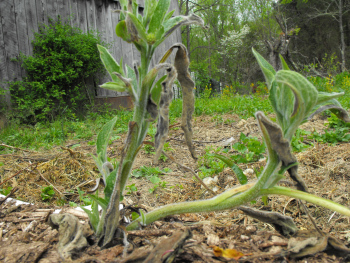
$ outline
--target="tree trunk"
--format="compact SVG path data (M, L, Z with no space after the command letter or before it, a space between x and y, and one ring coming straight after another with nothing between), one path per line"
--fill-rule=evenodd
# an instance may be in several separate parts
M186 37L187 38L186 42L188 54L188 58L190 59L190 27L188 24L186 27L186 34L187 32ZM189 0L186 0L186 10L185 15L188 16L189 12Z
M346 71L346 66L345 49L346 47L344 37L343 19L343 0L339 0L338 6L339 10L339 25L340 29L341 47L340 45L341 53L341 71L344 72Z

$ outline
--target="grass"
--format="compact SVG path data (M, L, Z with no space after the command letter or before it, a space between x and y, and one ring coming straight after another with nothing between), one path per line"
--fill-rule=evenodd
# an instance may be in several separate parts
M254 113L259 110L266 112L272 112L272 109L266 97L259 96L253 95L244 95L242 96L237 94L230 97L226 96L217 96L209 98L197 98L195 104L195 109L194 116L207 115L222 114L229 113L233 113L238 114L241 118L246 119L250 117L254 117ZM177 118L181 116L182 108L182 101L179 99L173 101L170 107L170 118L172 119Z
M1 143L15 147L33 150L49 149L58 145L65 145L67 140L94 141L94 137L105 123L117 114L119 120L115 128L115 134L126 133L129 121L132 117L132 112L123 110L106 112L90 112L84 119L72 118L62 118L51 123L47 122L40 122L33 125L22 125L14 121L10 121L9 125L0 131L0 141ZM0 152L4 153L10 150L5 147L0 147Z

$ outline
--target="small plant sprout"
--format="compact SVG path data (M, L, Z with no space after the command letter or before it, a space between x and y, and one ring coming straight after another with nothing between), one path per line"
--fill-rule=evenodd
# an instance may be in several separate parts
M168 12L171 0L146 0L143 15L138 13L138 4L131 0L120 0L122 9L118 11L120 15L120 21L116 27L116 34L126 42L134 44L141 56L140 64L131 66L116 62L105 47L98 45L101 59L112 80L100 86L104 88L120 92L128 92L132 98L134 103L133 119L129 123L128 134L118 167L114 167L107 159L107 146L117 119L116 117L104 125L97 138L97 157L94 158L102 178L97 180L95 191L102 179L105 185L103 198L97 195L89 195L93 203L93 211L88 213L91 223L102 246L106 247L121 230L119 223L120 218L119 203L123 197L123 193L135 159L144 142L150 123L158 118L157 131L155 137L155 161L158 161L168 133L169 119L169 107L172 97L172 88L173 82L177 78L182 86L183 94L188 93L189 100L185 100L183 104L183 116L185 116L182 126L185 132L186 142L194 158L195 156L192 141L191 118L194 109L193 82L189 76L188 71L189 61L186 48L181 44L174 45L164 56L158 64L149 70L152 57L156 49L170 34L182 25L198 24L203 26L203 21L198 15L180 16L172 17L174 11ZM165 62L174 48L177 48L174 66ZM167 74L156 81L158 74L164 69ZM100 215L97 207L97 203L103 209Z
M262 221L264 216L259 216L248 208L238 206L254 201L257 197L278 194L292 197L310 202L338 212L346 216L350 216L350 210L347 208L335 202L308 193L306 184L298 174L298 164L295 156L292 154L290 142L299 125L308 120L317 113L327 109L332 111L339 117L345 121L350 121L347 113L340 105L336 98L342 95L342 93L328 93L318 92L316 88L304 77L300 74L290 70L282 58L283 69L277 72L273 68L260 54L253 50L253 52L265 76L269 92L269 99L277 117L277 123L272 121L265 116L263 112L258 111L255 115L267 149L268 157L267 164L261 172L257 180L253 182L248 182L241 180L242 185L228 190L210 199L170 204L156 209L148 213L143 215L142 220L142 224L148 224L164 217L175 214L215 211L236 208L238 208L253 216L258 216ZM296 189L278 186L278 182L284 177L287 171L296 184ZM125 229L130 230L138 228L141 218L138 218L129 224ZM295 226L289 227L293 230Z

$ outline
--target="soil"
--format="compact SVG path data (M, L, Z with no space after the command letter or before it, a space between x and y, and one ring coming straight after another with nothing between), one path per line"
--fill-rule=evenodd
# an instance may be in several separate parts
M175 262L350 262L349 252L350 240L350 218L312 204L306 204L309 216L297 200L282 196L269 196L267 206L259 199L249 206L264 211L273 211L292 217L299 230L299 238L282 236L271 224L256 220L235 209L219 212L176 215L153 223L139 230L128 233L129 246L125 247L121 244L102 250L97 245L92 232L87 231L88 244L84 249L73 254L71 261L76 262L163 262L171 254ZM0 155L0 162L5 163L0 168L2 182L14 175L12 179L4 183L0 188L12 187L18 190L10 196L32 204L16 206L13 202L0 203L0 262L67 262L60 257L57 249L59 238L58 230L47 223L49 216L56 209L76 215L85 228L89 228L87 217L83 212L76 211L66 203L62 207L62 197L71 202L80 203L77 188L86 191L94 186L98 173L91 156L95 151L95 147L86 142L67 141L64 147L56 147L48 151L33 152L22 149L12 148L12 153ZM335 145L319 144L314 142L313 146L302 152L296 154L299 164L299 173L308 185L310 193L335 201L350 208L349 190L350 186L350 143L343 143ZM196 181L191 173L169 159L158 163L159 169L170 168L171 172L163 174L160 179L166 182L166 187L159 187L153 192L148 191L155 186L146 177L132 178L127 185L135 184L137 191L126 194L124 201L125 206L142 207L148 211L165 204L209 198L211 194ZM193 123L194 141L200 162L208 147L217 148L230 138L234 139L231 144L237 142L241 132L261 139L255 119L241 120L237 115L227 114L219 118L211 116L195 117ZM180 163L198 172L198 163L193 160L184 142L183 133L178 123L170 128L167 151ZM218 193L239 184L233 172L227 168L217 175L215 186ZM294 258L291 252L293 240L300 245L304 239L313 250L306 257ZM152 154L142 149L133 168L144 166L155 167ZM319 117L300 127L305 130L322 132L326 121ZM126 134L119 139L110 145L108 154L110 158L118 158ZM42 201L41 188L50 184L55 187L55 195L48 201ZM259 169L266 164L264 159L257 162L239 165L244 170L251 168ZM253 180L256 175L250 174L247 179ZM317 226L316 230L311 217Z

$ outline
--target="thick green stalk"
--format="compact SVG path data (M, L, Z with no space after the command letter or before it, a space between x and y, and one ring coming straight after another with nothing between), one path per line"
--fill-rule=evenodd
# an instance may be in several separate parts
M256 199L260 195L260 191L270 176L278 172L280 163L276 156L272 156L276 158L270 158L264 170L256 183L240 186L236 188L230 189L219 195L207 200L203 200L188 202L176 203L160 207L146 214L144 224L149 224L159 219L170 215L188 213L206 212L223 210L233 208ZM127 230L132 230L137 228L140 221L141 223L141 218L139 218L127 226Z
M151 59L150 52L151 48L148 47L144 50L142 47L141 54L141 65L139 75L140 73L140 81L138 89L139 100L134 102L135 103L134 108L133 121L138 125L139 131L132 139L131 137L130 146L126 155L123 164L123 168L120 181L120 192L122 196L125 188L126 182L131 172L132 167L137 154L137 152L145 137L147 133L149 123L146 119L147 111L147 106L150 89L152 87L145 87L143 82L146 75L147 75Z
M310 194L310 193L305 192L294 189L289 188L280 186L276 186L268 189L262 189L261 191L261 195L272 195L274 194L279 195L283 195L303 200L312 203L316 205L321 206L339 213L350 217L350 209L340 204L330 200Z

